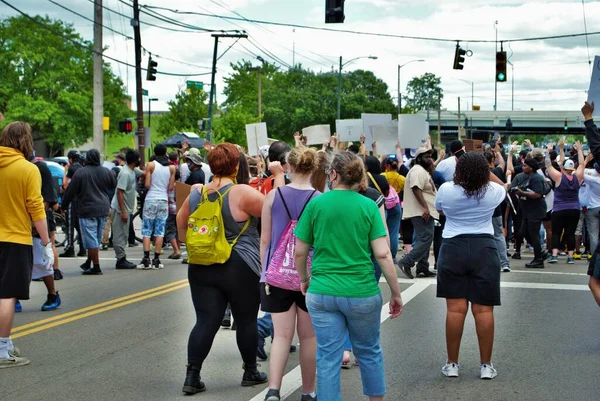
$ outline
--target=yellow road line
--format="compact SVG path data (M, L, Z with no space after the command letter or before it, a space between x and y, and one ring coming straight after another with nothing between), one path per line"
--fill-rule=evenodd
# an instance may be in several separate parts
M32 328L33 327L60 320L73 316L110 305L122 302L171 287L178 286L182 284L187 284L188 280L187 279L183 279L160 286L126 296L118 298L108 301L93 305L73 311L37 321L13 328L11 332L15 333Z
M188 287L189 283L185 283L178 286L168 288L164 290L152 293L136 298L91 311L64 319L28 330L12 335L12 339L16 339L42 331L65 324L108 311L141 301L147 299Z

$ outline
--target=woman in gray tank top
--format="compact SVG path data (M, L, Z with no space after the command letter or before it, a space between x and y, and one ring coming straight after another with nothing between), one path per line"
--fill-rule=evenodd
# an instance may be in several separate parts
M188 268L188 275L193 303L196 312L197 322L190 334L188 346L188 365L183 390L187 395L205 391L206 387L200 379L200 370L209 352L215 336L219 329L224 312L229 302L237 324L237 341L243 361L244 372L241 386L251 386L266 382L267 374L257 371L256 348L258 341L257 320L260 298L258 289L261 270L259 250L258 218L261 214L264 195L247 185L236 185L236 177L239 167L240 153L235 145L225 143L217 146L209 153L207 159L214 176L213 181L206 185L208 192L208 200L213 201L219 196L216 192L223 194L222 214L227 240L231 243L239 236L229 260L222 264L214 264L209 266L190 264ZM184 242L189 217L196 209L201 201L202 185L194 188L177 215L177 224L180 238ZM246 230L241 231L247 220L251 220Z

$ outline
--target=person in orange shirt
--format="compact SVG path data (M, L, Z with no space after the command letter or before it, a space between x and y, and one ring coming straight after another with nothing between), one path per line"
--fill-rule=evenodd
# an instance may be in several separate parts
M5 190L0 200L0 368L14 367L28 364L29 360L20 356L20 352L13 344L10 336L14 317L16 300L29 299L29 289L33 265L32 234L32 220L47 254L53 254L49 238L43 199L41 193L41 178L38 168L27 160L33 155L33 141L29 124L22 122L13 122L4 128L0 137L0 180Z

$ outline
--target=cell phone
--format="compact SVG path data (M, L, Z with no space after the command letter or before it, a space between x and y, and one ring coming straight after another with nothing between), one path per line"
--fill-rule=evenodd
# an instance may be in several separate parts
M395 154L390 154L386 157L389 158L396 159L397 157L397 155Z

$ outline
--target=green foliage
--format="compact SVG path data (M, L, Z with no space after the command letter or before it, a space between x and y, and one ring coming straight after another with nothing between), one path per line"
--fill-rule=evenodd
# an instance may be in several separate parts
M438 93L441 101L443 98L443 90L441 87L441 79L432 73L426 73L423 75L412 79L407 86L408 97L406 107L411 111L416 112L429 109L430 110L436 110L439 108Z
M91 44L81 38L71 25L45 17L36 16L39 25L25 17L8 18L0 21L0 104L0 112L5 115L4 125L12 121L21 120L29 122L32 127L36 139L43 139L51 148L51 152L66 147L82 145L93 135L93 66ZM111 118L111 132L117 132L117 121L132 115L124 102L125 95L122 81L113 74L108 65L104 65L104 94L105 115ZM60 35L55 34L40 25L41 23ZM82 44L80 47L72 41Z
M213 143L230 142L246 147L246 132L245 128L246 124L250 124L258 122L258 117L248 113L239 106L235 107L231 107L224 111L223 111L221 116L213 120Z
M262 121L267 122L269 137L293 143L293 133L311 125L322 124L329 124L334 132L337 109L337 88L338 76L337 72L316 73L298 66L287 71L281 71L266 62L262 68L261 76L262 88ZM342 74L341 119L360 118L361 113L395 113L395 108L386 84L369 71L359 70ZM231 65L234 71L225 81L227 85L223 93L227 96L224 106L233 107L251 115L257 115L258 85L257 73L249 70L251 62L244 61Z
M199 134L198 121L200 121L208 116L208 107L206 103L209 95L203 91L192 87L189 91L185 90L180 90L175 96L175 100L167 102L169 106L169 111L162 116L159 123L154 126L158 127L155 131L160 136L166 138L171 136L178 132L194 132Z

